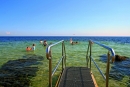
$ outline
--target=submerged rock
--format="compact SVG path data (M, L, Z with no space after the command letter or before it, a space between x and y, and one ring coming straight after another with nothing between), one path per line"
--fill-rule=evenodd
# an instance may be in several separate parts
M27 55L22 57L25 59L11 60L10 60L6 63L0 68L0 87L29 87L30 83L30 79L35 76L37 71L38 71L38 67L37 66L33 66L31 65L36 65L41 63L38 61L43 60L43 57L42 56L32 55Z

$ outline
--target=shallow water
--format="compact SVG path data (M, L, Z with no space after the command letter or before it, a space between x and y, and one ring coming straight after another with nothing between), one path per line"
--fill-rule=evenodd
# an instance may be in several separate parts
M48 85L48 62L49 62L46 58L45 53L46 47L42 46L39 41L42 40L47 40L48 43L54 43L60 40L65 40L66 51L67 55L67 66L86 66L86 59L85 61L88 42L89 39L95 40L101 43L113 48L117 54L125 56L130 57L129 51L130 49L130 37L72 37L73 38L74 41L78 41L79 43L75 45L70 45L69 40L71 37L68 36L66 37L59 37L61 36L55 37L37 37L33 36L35 37L0 37L0 85L9 86L15 86L24 87L22 86L31 87L47 87ZM109 87L130 87L130 79L129 81L130 73L130 58L126 60L121 62L116 62L112 64L111 65L110 74ZM103 72L105 75L106 67L106 61L105 63L106 58L107 50L95 44L93 44L92 50L92 54L94 59L100 68ZM52 48L53 64L53 69L61 56L61 44L60 44L58 45L57 45ZM105 82L95 67L93 63L92 64L92 71L96 79L97 83L100 87L105 87ZM36 51L26 52L26 47L29 46L31 47L34 42L36 45ZM53 86L60 72L61 67L60 67L53 78Z

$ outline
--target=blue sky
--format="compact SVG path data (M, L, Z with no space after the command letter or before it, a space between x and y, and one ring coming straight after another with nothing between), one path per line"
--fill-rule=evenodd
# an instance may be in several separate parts
M130 0L0 0L0 36L130 36Z

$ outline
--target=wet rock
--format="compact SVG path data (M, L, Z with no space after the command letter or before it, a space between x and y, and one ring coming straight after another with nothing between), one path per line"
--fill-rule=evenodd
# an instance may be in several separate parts
M125 56L115 55L115 61L122 61L127 59L128 57Z

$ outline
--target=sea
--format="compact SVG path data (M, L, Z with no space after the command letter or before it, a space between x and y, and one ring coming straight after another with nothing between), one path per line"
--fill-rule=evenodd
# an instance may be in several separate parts
M127 59L122 61L115 61L114 63L110 63L109 80L109 87L130 87L130 37L114 36L0 36L0 87L48 87L49 81L49 61L46 57L46 49L40 41L42 41L46 40L48 44L53 44L62 40L64 40L66 53L66 66L77 67L86 67L86 57L88 46L89 40L96 41L111 48L115 51L115 55L116 54L127 57ZM92 45L92 56L94 60L105 76L106 73L106 63L108 50L94 43ZM56 44L58 45L51 47L52 53L52 68L54 69L56 66L62 55L62 44ZM97 68L95 66L93 62L92 61L92 65L91 70L99 87L105 87L105 81L102 76L99 72ZM52 78L52 87L55 87L56 82L61 71L61 63ZM35 51L26 51L26 47L32 47L32 44L35 44ZM72 45L70 44L70 38L79 43Z

